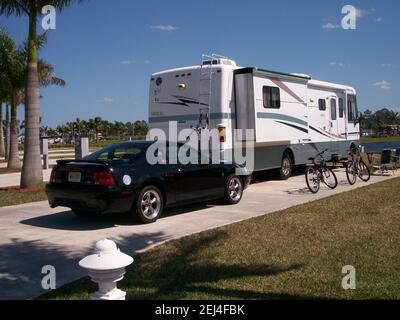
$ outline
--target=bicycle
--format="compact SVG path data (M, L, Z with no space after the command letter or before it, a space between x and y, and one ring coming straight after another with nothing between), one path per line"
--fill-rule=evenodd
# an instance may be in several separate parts
M320 188L321 181L331 189L335 189L338 184L337 178L334 172L326 164L325 158L322 156L329 150L327 149L318 154L313 158L309 158L313 165L307 168L305 174L306 182L309 190L314 194L318 192ZM317 162L315 158L317 158L321 158L321 161Z
M352 149L349 154L351 158L346 164L346 176L348 181L350 185L354 185L356 182L358 176L362 181L366 182L370 180L371 174L370 168L369 167L363 160L361 156L360 146L356 148Z

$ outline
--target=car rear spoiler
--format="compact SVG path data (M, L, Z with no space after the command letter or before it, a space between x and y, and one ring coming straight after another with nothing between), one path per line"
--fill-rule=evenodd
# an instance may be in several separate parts
M57 164L59 165L63 165L74 162L75 163L82 163L97 164L101 164L107 166L109 166L109 163L105 161L97 160L82 160L68 159L64 159L62 160L57 160Z

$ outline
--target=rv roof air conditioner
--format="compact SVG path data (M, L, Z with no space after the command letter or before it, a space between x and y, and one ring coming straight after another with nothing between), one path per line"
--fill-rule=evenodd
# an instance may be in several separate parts
M236 66L236 62L232 60L228 59L223 59L217 58L219 59L207 60L203 61L203 65L212 65L210 64L217 65L222 65L220 64L227 65Z

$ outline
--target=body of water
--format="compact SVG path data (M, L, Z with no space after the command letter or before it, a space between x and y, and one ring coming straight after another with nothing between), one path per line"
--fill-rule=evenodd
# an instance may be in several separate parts
M400 149L400 141L396 141L392 142L377 142L367 143L363 144L364 148L364 151L368 153L376 152L378 153L385 149Z

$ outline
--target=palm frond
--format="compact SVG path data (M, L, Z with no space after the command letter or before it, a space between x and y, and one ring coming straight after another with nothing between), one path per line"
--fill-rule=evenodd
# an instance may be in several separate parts
M48 38L48 31L46 31L38 35L35 42L37 50L39 51L47 44ZM25 40L20 48L20 49L23 53L23 54L27 56L29 46L28 41L29 40Z
M45 87L50 85L65 86L65 81L61 78L58 77L54 75L54 66L45 62L44 60L40 59L39 58L38 65L38 69L39 81L41 85Z
M3 15L9 16L14 15L18 16L25 15L29 15L29 10L28 1L26 0L4 0L0 1L0 14Z
M54 6L57 10L62 10L66 7L70 6L74 1L70 0L36 0L38 1L38 5L41 8L46 5L50 5ZM75 2L81 2L82 0L79 1L79 0Z
M54 76L51 79L51 84L54 85L61 86L65 86L66 84L65 80L62 79L58 77Z

